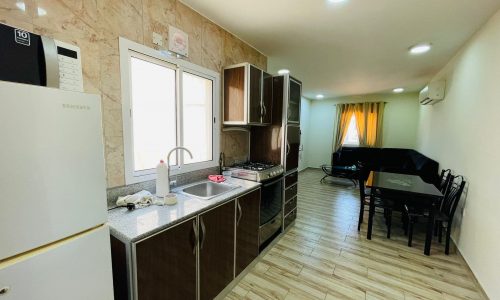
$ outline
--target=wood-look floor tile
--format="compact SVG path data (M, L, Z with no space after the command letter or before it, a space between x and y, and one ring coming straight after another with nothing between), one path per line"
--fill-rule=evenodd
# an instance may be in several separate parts
M434 239L430 256L423 255L425 228L415 228L414 247L407 247L407 238L403 233L398 214L393 215L393 233L390 240L386 238L386 228L382 214L376 213L372 240L366 240L367 223L368 216L366 211L360 231L356 230L359 210L359 190L351 184L318 183L323 173L319 170L308 170L299 174L298 191L298 214L294 225L260 260L226 297L226 299L285 299L289 300L304 299L365 299L369 300L382 299L482 299L478 288L471 277L468 268L456 254L444 255L444 246Z

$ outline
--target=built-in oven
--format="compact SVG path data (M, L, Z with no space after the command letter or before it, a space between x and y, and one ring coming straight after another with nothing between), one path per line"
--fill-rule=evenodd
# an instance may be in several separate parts
M261 190L260 220L260 228L259 237L261 249L267 245L272 239L281 232L282 225L283 187L283 175L262 183Z

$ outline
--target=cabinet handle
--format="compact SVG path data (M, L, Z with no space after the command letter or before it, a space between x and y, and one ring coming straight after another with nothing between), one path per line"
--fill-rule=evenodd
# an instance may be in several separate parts
M201 217L200 215L200 219L202 232L200 245L200 249L203 249L203 245L204 245L206 229L205 226L203 219L202 215Z
M4 295L8 293L10 289L11 288L7 286L0 289L0 296Z
M197 248L199 238L198 233L197 225L196 220L193 220L193 230L195 237L195 239L193 247L193 254L196 254L196 246Z
M290 152L290 147L291 149L290 144L288 140L286 140L287 145L286 143L287 150L286 151L286 156L288 156Z
M263 116L265 117L267 114L267 110L265 105L262 105L263 111Z
M237 223L236 223L238 227L240 220L241 222L242 215L242 211L241 206L238 200L237 205L239 215L237 221Z

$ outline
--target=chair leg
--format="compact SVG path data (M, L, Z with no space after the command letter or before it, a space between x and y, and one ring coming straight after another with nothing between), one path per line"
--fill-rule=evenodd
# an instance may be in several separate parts
M409 219L408 226L408 246L411 247L412 247L413 230L413 221L410 217Z
M361 201L359 214L358 225L358 231L360 231L360 227L363 222L364 214L364 205L363 201Z
M387 222L387 238L390 239L391 235L392 219L392 210L390 209L388 209L387 216L388 217Z
M408 217L403 212L402 217L402 221L404 233L405 236L408 235L408 226L409 222L408 221Z
M434 231L434 236L438 236L439 222L435 222Z
M438 242L441 243L442 241L442 236L443 226L442 222L438 222L437 226L438 225L439 226L438 231Z
M447 224L446 232L446 236L445 253L447 255L449 255L450 242L451 234L451 228L450 224Z

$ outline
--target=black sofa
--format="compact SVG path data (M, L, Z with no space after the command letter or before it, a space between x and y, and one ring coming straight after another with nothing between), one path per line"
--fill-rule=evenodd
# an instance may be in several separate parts
M365 179L368 175L370 171L380 171L416 175L420 176L424 182L435 184L439 181L439 164L435 161L412 149L388 148L347 147L343 147L332 154L332 166L348 166L357 165L359 161L364 167L362 175Z

